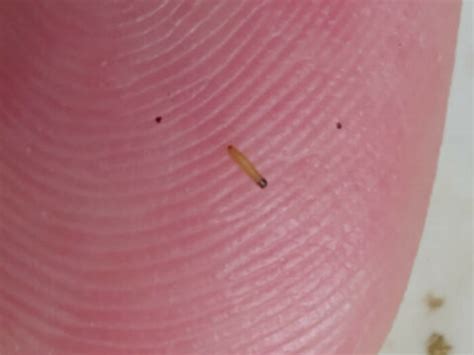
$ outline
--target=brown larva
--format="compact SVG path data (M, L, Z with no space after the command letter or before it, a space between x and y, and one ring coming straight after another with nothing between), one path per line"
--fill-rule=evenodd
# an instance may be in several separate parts
M252 163L248 160L246 156L233 146L229 145L227 149L230 156L248 176L256 183L259 187L264 188L268 185L267 181L258 171Z

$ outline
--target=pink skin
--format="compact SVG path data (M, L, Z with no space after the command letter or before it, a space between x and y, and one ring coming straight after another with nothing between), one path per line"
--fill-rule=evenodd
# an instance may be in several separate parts
M0 354L259 354L290 353L337 354L376 353L388 331L406 286L424 222L440 144L453 59L460 4L456 1L363 1L237 2L65 1L1 1L0 8ZM269 186L261 190L230 160L225 149L229 143L241 149L267 178Z

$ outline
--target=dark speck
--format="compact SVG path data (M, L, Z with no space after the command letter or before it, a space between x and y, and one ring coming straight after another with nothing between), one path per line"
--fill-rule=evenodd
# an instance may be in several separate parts
M436 296L430 293L426 296L425 301L430 310L433 311L438 309L442 307L444 303L445 302L443 298Z
M342 125L339 121L336 126L337 126L337 129L341 129L342 127Z
M452 348L452 347L445 339L443 335L437 333L433 333L429 338L426 345L426 351L428 355L447 355L451 352Z
M162 117L160 116L159 116L155 118L155 120L158 124L159 123L162 121Z

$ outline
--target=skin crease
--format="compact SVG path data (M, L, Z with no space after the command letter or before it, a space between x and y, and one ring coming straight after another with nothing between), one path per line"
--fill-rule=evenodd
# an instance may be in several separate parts
M436 167L452 67L460 3L456 1L360 1L243 2L57 1L2 1L0 5L0 354L375 354L391 326L407 282L423 226ZM228 156L226 148L230 143L241 149L268 181L266 189L259 189Z

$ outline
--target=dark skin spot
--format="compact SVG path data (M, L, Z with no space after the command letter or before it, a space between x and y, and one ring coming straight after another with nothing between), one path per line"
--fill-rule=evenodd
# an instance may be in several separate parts
M155 120L158 124L159 123L162 121L162 117L160 116L159 116L155 118Z
M339 121L336 126L337 126L337 129L341 129L342 127L342 125Z

